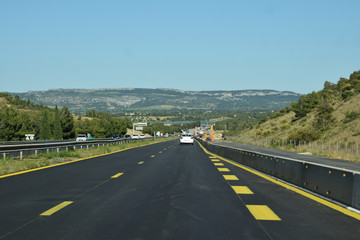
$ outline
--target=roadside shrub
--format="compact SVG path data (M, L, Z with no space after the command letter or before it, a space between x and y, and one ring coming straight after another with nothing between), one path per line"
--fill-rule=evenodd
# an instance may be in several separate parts
M321 134L320 132L312 128L309 128L305 129L301 129L295 132L293 132L288 136L287 140L298 141L313 141L319 139Z
M345 119L343 121L344 123L348 123L356 119L360 116L360 113L355 111L353 111L345 113Z

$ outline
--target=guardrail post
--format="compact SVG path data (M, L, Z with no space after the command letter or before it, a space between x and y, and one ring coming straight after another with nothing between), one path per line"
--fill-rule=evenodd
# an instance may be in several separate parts
M57 148L57 153L59 153L59 148Z
M88 150L89 146L89 145L86 145Z
M49 148L47 148L47 153L49 153Z
M35 156L37 156L38 150L35 150Z
M5 161L6 157L6 153L3 153L3 158Z
M20 151L20 160L24 159L23 158L23 151Z

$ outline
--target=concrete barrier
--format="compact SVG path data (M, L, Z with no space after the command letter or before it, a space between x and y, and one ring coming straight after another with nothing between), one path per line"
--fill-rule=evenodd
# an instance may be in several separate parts
M360 173L355 171L345 170L330 166L313 163L302 160L292 159L279 156L272 156L254 152L216 145L206 141L200 140L199 141L202 145L211 152L245 165L257 170L265 173L318 194L355 208L360 209Z

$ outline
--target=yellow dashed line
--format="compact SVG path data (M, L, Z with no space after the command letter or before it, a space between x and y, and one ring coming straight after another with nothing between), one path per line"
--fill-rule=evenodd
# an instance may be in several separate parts
M123 173L119 173L115 175L110 178L117 178L122 175L123 175Z
M210 161L214 162L220 162L220 160L218 159L214 159Z
M226 179L224 180L240 180L236 177L238 176L232 175L224 175L222 176Z
M44 216L50 216L56 212L69 205L73 203L72 201L66 201L46 211L39 215Z
M238 194L253 194L253 192L246 186L231 186L237 195Z
M251 169L245 166L226 159L220 156L215 157L218 158L231 164L265 179L269 181L299 194L313 200L330 208L346 215L354 218L358 220L360 220L360 214L352 211L322 198L318 197L314 195L297 188L289 185L285 183L279 181L257 171ZM198 145L203 149L205 153L209 154L211 153L200 144ZM227 179L225 176L235 176L233 175L223 175L226 180L239 180L237 179ZM212 158L216 158L214 157L209 157Z
M254 217L255 219L260 220L266 220L277 221L281 221L281 220L268 206L264 205L246 205L246 206Z
M154 158L155 156L156 155L152 155L151 158Z
M224 166L224 164L222 163L214 163L215 166Z
M217 169L221 172L229 172L231 171L227 168L219 168Z
M140 165L144 163L143 161L139 162L138 161L138 165Z

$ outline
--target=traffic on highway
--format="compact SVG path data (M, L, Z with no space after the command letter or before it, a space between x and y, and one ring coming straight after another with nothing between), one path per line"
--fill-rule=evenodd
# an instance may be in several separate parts
M297 193L284 185L280 185L268 180L264 177L229 160L208 151L196 141L192 144L179 144L181 138L108 154L69 164L21 174L16 176L3 176L0 180L0 239L227 239L357 239L360 235L360 214L349 216L309 197Z

